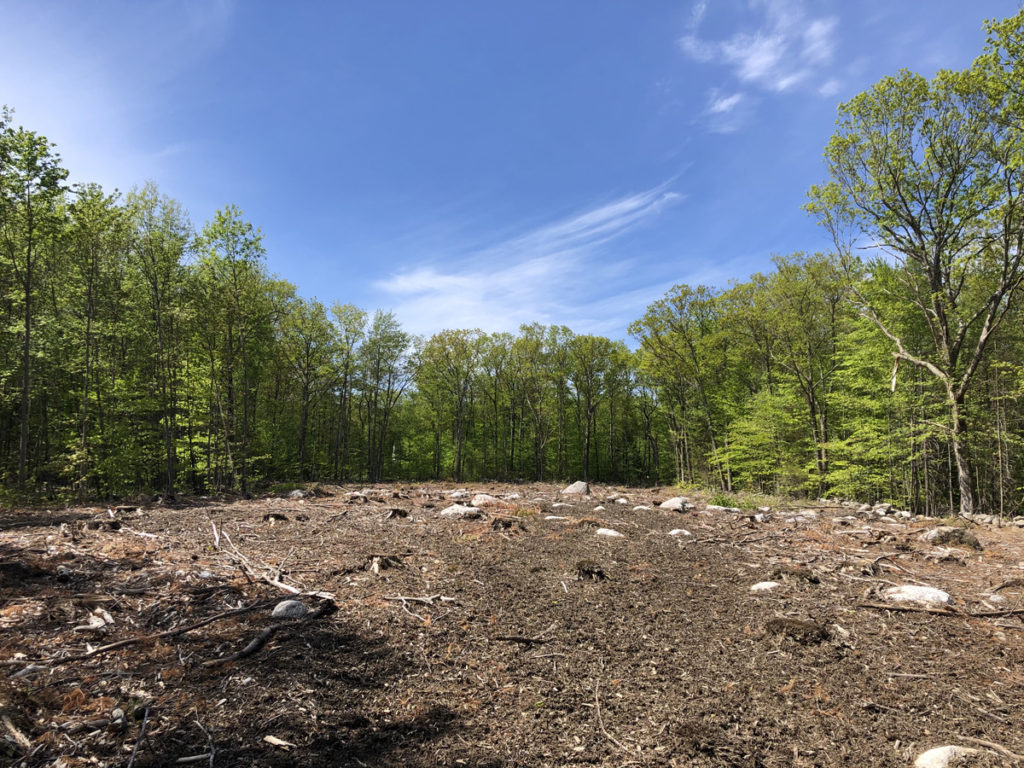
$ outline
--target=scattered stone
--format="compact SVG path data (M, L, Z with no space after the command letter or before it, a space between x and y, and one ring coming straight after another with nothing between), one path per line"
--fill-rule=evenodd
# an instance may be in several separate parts
M543 518L546 520L562 521L570 519L564 516L548 515Z
M766 522L767 518L765 514L761 513L754 514L752 517L753 522L762 523Z
M300 499L305 498L306 494L302 489L294 489L288 494L288 498L296 499Z
M780 583L773 581L762 581L751 586L749 591L753 593L767 592L775 589L781 586Z
M297 618L302 618L308 611L307 607L301 602L297 600L284 600L276 605L272 612L272 618L284 618L288 619Z
M594 512L605 511L605 507L600 505L593 509ZM571 506L569 507L573 506L567 504L564 506Z
M691 537L692 535L690 532L684 529L674 529L670 531L668 535L673 536L682 536Z
M913 517L912 513L906 510L900 510L895 512L896 516L902 519L910 519Z
M783 618L776 618L766 622L765 629L766 634L782 635L805 644L817 643L828 639L828 632L826 627L815 622Z
M551 505L554 509L562 508L572 508L573 504L562 502L557 502ZM603 509L603 506L597 509Z
M650 511L651 507L644 505L637 505L632 508L632 511Z
M686 505L690 500L685 497L674 497L662 502L659 506L660 508L672 511L683 511Z
M511 493L513 494L506 495L504 498L509 501L514 500L520 499L521 498L521 494L517 493Z
M739 513L742 511L738 508L732 507L728 507L717 505L707 505L706 510L714 512L720 512Z
M924 533L921 539L934 545L943 545L964 546L977 550L981 550L982 546L974 533L964 528L953 526L939 526Z
M589 484L582 481L577 481L568 486L561 491L562 494L569 495L589 495L590 491Z
M1014 518L1013 522L1017 527L1024 528L1024 516L1019 516Z
M811 509L802 509L793 515L785 518L785 522L790 523L803 523L812 522L818 518L818 511Z
M472 507L483 508L494 506L504 506L504 503L500 499L488 494L477 494L472 499L470 503Z
M588 580L599 581L607 578L606 574L601 564L590 560L581 560L575 565L576 578L579 580Z
M888 514L892 508L892 503L880 503L873 506L872 511L876 514L880 516L884 516Z
M978 750L958 746L948 745L931 749L919 755L913 764L914 768L948 768L964 764L965 759L978 754Z
M767 506L762 506L757 508L759 513L767 513L771 512L771 508Z
M344 497L346 501L355 503L364 504L368 503L368 498L365 493L358 491L345 493Z
M883 595L887 600L898 602L914 602L926 604L943 605L951 603L951 596L943 590L931 587L916 585L902 585L884 590Z
M872 512L872 506L869 504L863 504L858 508L857 513L859 515L866 515Z
M622 497L615 499L615 503L624 505L629 503L628 499L624 498L625 497Z
M481 517L481 510L473 506L467 506L459 504L454 504L439 513L442 517L455 518L475 519Z
M468 491L464 489L458 489L452 491L447 494L447 498L452 499L457 499L468 498L470 495Z
M623 537L625 535L613 529L605 528L599 528L595 531L596 535L611 537Z

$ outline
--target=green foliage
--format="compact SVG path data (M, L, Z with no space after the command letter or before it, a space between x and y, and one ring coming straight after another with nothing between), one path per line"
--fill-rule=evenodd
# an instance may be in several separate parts
M637 347L559 326L523 325L516 334L452 329L413 339L392 314L309 300L267 271L262 235L236 208L228 205L196 232L178 204L151 184L121 197L89 184L68 189L59 156L45 138L13 125L9 109L0 114L0 487L51 499L269 488L281 492L320 481L405 479L572 479L718 489L711 502L751 509L790 494L891 500L920 512L949 513L968 501L1003 514L1020 513L1024 479L1024 325L1021 321L1024 241L1024 12L989 26L989 44L974 66L928 79L905 71L886 78L840 107L837 128L825 151L829 179L811 190L808 208L834 236L837 253L775 256L772 270L721 289L677 285L629 328ZM874 258L860 262L853 246L875 245Z

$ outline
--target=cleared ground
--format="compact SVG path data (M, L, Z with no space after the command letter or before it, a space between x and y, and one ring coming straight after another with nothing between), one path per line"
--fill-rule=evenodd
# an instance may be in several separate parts
M936 522L856 517L850 507L772 510L762 522L749 513L698 508L680 513L656 508L672 490L594 487L588 499L561 497L552 485L470 487L469 492L513 498L473 519L443 517L453 486L342 487L305 499L195 500L181 505L0 512L0 764L33 766L126 765L303 766L907 766L927 748L953 743L981 750L970 765L1011 765L1024 749L1024 528L973 527L983 549L936 547L921 538ZM902 583L940 587L954 597L949 609L884 602L883 590ZM273 619L270 611L289 589L322 593L298 596L312 612L302 619ZM762 580L780 583L767 593L749 590Z

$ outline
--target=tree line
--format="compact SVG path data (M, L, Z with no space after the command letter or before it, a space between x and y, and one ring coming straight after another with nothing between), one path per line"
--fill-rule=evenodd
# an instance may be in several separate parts
M229 205L195 229L179 205L150 183L123 196L90 184L70 185L54 144L0 112L0 480L5 488L57 497L104 497L144 492L256 491L274 482L418 479L588 480L643 484L683 483L777 494L837 495L866 500L887 499L926 513L984 510L1019 514L1024 483L1024 338L1020 286L1024 278L1024 12L990 26L987 48L971 68L927 78L901 71L840 106L835 132L825 151L828 181L810 188L808 209L834 237L833 252L777 256L771 270L721 288L678 285L630 326L630 344L557 326L523 325L516 334L453 328L420 338L406 332L392 313L302 298L293 285L268 271L260 231Z

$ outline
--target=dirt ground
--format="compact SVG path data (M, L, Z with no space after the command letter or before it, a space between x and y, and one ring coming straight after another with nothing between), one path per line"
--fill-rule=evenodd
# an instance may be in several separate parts
M512 498L471 518L444 517L453 486L330 487L324 495L246 500L195 499L177 504L0 512L0 764L23 766L858 766L910 766L920 752L946 743L977 749L970 766L1016 765L1024 742L1024 528L971 527L982 548L933 546L921 536L941 521L882 518L839 505L773 510L764 515L716 509L664 510L656 505L676 494L669 489L593 487L589 498L562 497L555 486L474 486L460 504L479 492ZM904 583L937 587L953 596L949 608L886 601L883 590ZM301 618L272 618L275 604L296 597L311 611ZM767 592L750 591L763 580L780 584Z

